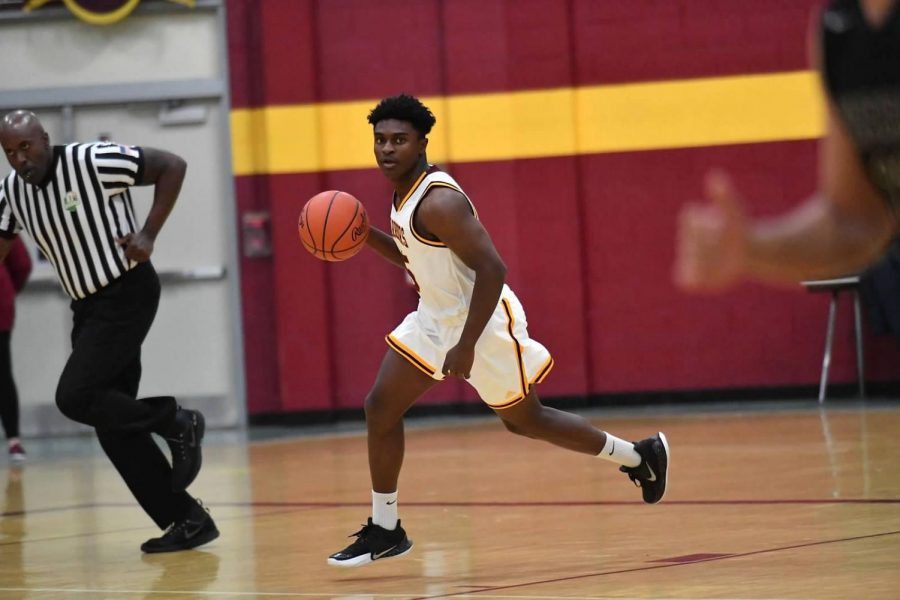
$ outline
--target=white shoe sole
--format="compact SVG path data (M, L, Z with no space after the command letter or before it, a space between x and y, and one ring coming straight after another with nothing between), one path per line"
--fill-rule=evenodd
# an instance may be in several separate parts
M376 561L371 558L371 553L354 558L342 561L330 558L327 559L327 565L343 568L350 568L363 566ZM380 558L375 560L380 561L400 557L409 553L413 549L413 544L411 543L409 548L398 554Z
M658 432L658 436L664 447L667 460L667 464L666 473L664 480L665 486L663 494L657 502L661 502L665 497L665 496L668 491L668 475L671 468L671 457L668 443L665 434L661 432Z

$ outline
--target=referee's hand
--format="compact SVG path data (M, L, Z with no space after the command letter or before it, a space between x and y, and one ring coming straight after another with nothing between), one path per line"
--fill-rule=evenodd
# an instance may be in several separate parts
M141 231L136 234L130 233L116 240L118 244L124 248L125 257L136 262L145 262L149 260L154 248L154 241L146 234Z

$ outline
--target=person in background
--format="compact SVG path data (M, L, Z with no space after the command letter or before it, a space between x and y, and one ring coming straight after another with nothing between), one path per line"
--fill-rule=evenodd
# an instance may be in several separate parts
M751 219L745 213L745 204L727 173L711 170L706 181L707 204L686 204L680 215L674 272L675 282L687 291L719 291L744 280L771 283L795 283L802 280L828 278L864 271L884 254L894 236L900 234L900 72L900 0L830 0L813 27L813 60L823 79L827 104L827 127L819 149L818 192L791 211L769 219Z
M17 388L13 377L11 354L11 337L15 315L15 297L23 289L31 273L32 263L27 249L21 239L15 238L5 261L0 264L0 419L7 440L10 464L19 465L25 462L26 455L19 436L19 408Z

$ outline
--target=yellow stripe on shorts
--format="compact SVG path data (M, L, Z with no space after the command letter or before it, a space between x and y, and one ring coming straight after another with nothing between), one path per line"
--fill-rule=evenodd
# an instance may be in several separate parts
M504 298L501 301L509 321L508 324L508 331L513 341L519 368L520 379L523 398L528 392L528 381L523 359L521 346L514 334L514 328L515 320L513 315L511 306L508 300Z
M414 366L428 375L433 377L436 372L435 368L430 366L427 362L410 349L405 346L390 335L386 335L385 339L389 346L410 362Z

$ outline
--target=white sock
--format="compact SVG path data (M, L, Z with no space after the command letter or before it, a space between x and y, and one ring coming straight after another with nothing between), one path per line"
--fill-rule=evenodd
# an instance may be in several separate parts
M388 530L394 530L398 522L398 509L397 504L398 494L397 490L391 493L379 493L372 490L372 514L373 524L377 525Z
M640 465L642 459L635 449L632 443L616 437L606 432L606 442L598 457L628 467L636 467Z

